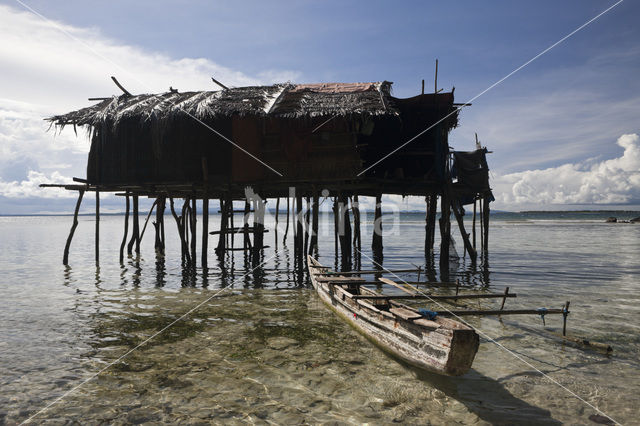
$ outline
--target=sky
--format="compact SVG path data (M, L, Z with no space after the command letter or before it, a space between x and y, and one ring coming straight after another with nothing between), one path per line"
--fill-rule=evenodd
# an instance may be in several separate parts
M433 91L435 60L439 61L438 88L455 89L456 102L474 101L460 114L460 126L451 132L449 144L457 150L474 150L474 133L489 150L490 179L496 200L494 210L640 209L640 48L639 3L626 0L494 86L497 82L611 6L616 1L446 2L228 1L67 1L63 2L0 0L0 214L70 213L74 208L74 193L37 187L41 183L70 181L72 176L85 177L88 142L85 130L54 132L42 119L89 105L87 98L120 94L109 78L114 74L132 94L164 92L171 86L180 90L215 90L211 76L229 86L286 82L303 83L316 82L393 81L393 95L404 98L420 93L423 78L427 89ZM407 209L424 209L423 199L388 197L385 202ZM122 211L122 200L111 197L102 202L105 211Z

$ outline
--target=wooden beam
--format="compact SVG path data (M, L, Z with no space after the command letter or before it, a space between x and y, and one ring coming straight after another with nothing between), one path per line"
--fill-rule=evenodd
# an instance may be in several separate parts
M381 295L354 295L353 298L356 299L388 300L397 299L429 299L434 300L467 299L480 299L501 298L506 297L502 294L479 294L457 295L428 295L417 294L395 295ZM515 292L506 296L510 298L516 297Z
M133 96L130 92L125 89L114 76L111 76L112 81L113 81L120 90L122 90L125 95L130 97Z

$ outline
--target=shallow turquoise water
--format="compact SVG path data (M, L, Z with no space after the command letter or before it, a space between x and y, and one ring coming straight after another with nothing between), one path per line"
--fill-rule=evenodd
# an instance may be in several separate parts
M71 217L0 217L0 423L14 424L28 418L224 287L223 291L145 345L37 416L36 422L160 422L313 423L382 423L401 420L412 423L588 423L596 411L586 403L596 406L616 420L626 424L638 423L635 404L640 387L640 279L640 224L605 224L602 216L574 214L562 217L557 214L497 214L492 222L489 263L473 266L465 259L451 265L453 277L475 290L500 292L508 285L519 297L508 301L507 307L559 307L571 299L569 333L612 344L615 353L608 356L561 342L548 332L560 330L561 318L547 315L545 328L539 317L468 318L481 334L481 347L471 372L460 378L435 377L412 370L381 353L327 310L307 286L298 284L292 271L292 247L275 246L273 232L266 235L265 266L252 272L239 252L219 263L211 250L207 275L199 269L195 277L181 268L174 224L167 216L167 261L156 260L151 232L144 237L142 258L117 262L123 216L102 216L101 265L96 269L93 250L93 218L83 215L71 249L71 268L60 265ZM423 264L424 216L404 213L397 221L385 215L384 267L405 268ZM321 236L320 262L334 266L332 235ZM368 226L365 230L362 268L371 269ZM329 235L330 218L324 216L322 229ZM414 281L417 274L399 274ZM483 307L492 307L494 302L482 302Z

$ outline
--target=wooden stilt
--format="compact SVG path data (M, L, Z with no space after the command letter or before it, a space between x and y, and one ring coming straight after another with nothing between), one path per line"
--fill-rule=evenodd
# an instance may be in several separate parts
M476 214L477 196L474 196L473 212L472 225L472 245L474 250L476 250Z
M264 226L265 208L266 210L265 202L260 197L256 197L256 200L254 200L254 222L253 227L254 231L253 246L253 260L254 264L260 263L261 258L261 254L264 247Z
M309 252L308 247L309 247L310 227L310 197L306 196L306 206L304 226L305 233L304 234L304 247L303 252L305 255Z
M426 197L427 205L426 219L425 232L425 256L429 257L433 254L433 250L435 235L435 229L437 210L437 194L432 194Z
M352 208L354 224L353 226L354 230L353 235L353 241L354 249L359 253L361 250L361 226L360 219L359 200L358 195L353 195Z
M477 256L476 250L473 247L469 239L469 234L467 234L464 225L463 218L456 200L452 204L452 209L460 230L461 235L463 239L464 247L473 262L476 262Z
M148 213L141 233L140 232L139 240L141 241L143 237L147 227L150 218L153 212L157 205L159 199L155 199Z
M283 244L285 244L289 228L290 210L290 197L287 197L287 206L286 225L285 230L283 238Z
M372 247L373 251L381 254L383 249L382 226L382 211L381 200L382 194L378 193L376 196L376 202L374 218L374 225L372 243Z
M312 221L311 238L309 250L308 254L318 256L318 238L319 216L319 196L318 191L314 189L313 195L312 208Z
M124 251L127 241L129 221L130 207L130 199L127 191L126 200L125 214L124 225L124 233L119 252L119 258L121 264L124 260Z
M99 235L100 231L99 227L100 223L100 193L96 187L95 195L96 199L95 224L95 259L96 263L99 263Z
M65 245L63 256L63 265L68 266L69 251L72 239L76 229L78 225L78 218L79 210L83 197L85 190L79 190L78 198L74 212L74 217L71 229Z
M175 210L173 198L170 198L170 207L171 211L176 223L181 244L181 251L182 261L183 265L190 263L190 257L188 251L188 245L185 239L184 221L183 218L178 216Z
M297 265L300 271L303 267L303 214L302 197L300 194L296 194L296 223L294 237L294 252L296 256Z
M202 242L201 255L201 264L204 271L208 266L208 240L209 234L208 230L209 218L209 199L205 197L202 202L203 220Z
M196 200L195 195L191 200L191 254L192 264L191 262L192 269L196 269L197 247L197 211Z
M243 248L246 254L251 248L251 243L249 235L249 226L248 222L251 208L248 200L245 200L245 204L243 218Z
M232 228L235 228L234 221L234 215L235 211L233 205L233 199L230 193L228 198L229 206L229 213L228 217L230 225L228 225ZM231 248L234 248L235 232L230 234L230 238Z
M219 258L223 257L226 248L227 220L226 216L227 216L228 207L227 204L223 198L220 198L219 202L220 206L220 215L221 213L220 222L220 231L219 235L218 244L215 251Z
M478 204L480 228L480 243L481 249L484 253L484 230L483 209L483 198L479 197L478 200Z
M444 189L441 199L441 207L440 230L441 237L440 254L440 267L441 273L445 272L445 276L448 276L449 259L450 249L450 210L451 206L448 191Z
M128 255L132 255L134 244L136 254L140 254L140 241L139 218L139 204L138 195L133 195L132 199L133 201L132 212L133 218L132 231L132 235L127 247L127 251Z
M333 207L332 208L334 216L334 251L336 259L337 259L338 254L339 238L339 225L340 221L339 220L338 201L337 197L334 197Z
M340 231L341 252L344 263L347 264L351 261L352 257L351 244L351 224L349 212L349 206L348 197L344 195L341 195L339 204L340 208L340 218L341 222Z
M276 250L278 246L278 231L279 213L280 199L278 196L276 199L275 224L274 235L274 244Z
M483 250L486 256L488 254L489 238L489 226L490 210L490 206L489 195L484 195L483 210L484 232Z

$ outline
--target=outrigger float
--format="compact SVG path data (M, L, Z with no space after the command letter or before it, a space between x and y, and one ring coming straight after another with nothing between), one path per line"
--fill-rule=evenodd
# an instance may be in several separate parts
M449 318L470 315L536 314L542 316L549 314L563 314L563 335L566 334L566 319L569 312L569 301L560 309L530 309L504 310L505 299L517 297L507 287L504 293L458 294L459 285L448 283L439 283L444 286L451 285L456 287L456 295L439 295L422 292L410 283L398 283L386 278L379 278L375 281L368 281L359 275L392 273L397 271L382 270L335 272L322 265L312 257L308 255L308 268L311 282L321 299L342 318L385 351L407 363L422 369L444 375L456 376L465 374L471 367L479 345L479 336L473 328L462 322ZM487 298L502 299L501 308L496 310L440 310L436 312L422 308L417 309L399 302L399 300L429 300L433 302L447 302L465 299L482 299ZM366 285L389 286L401 290L403 294L381 294Z

